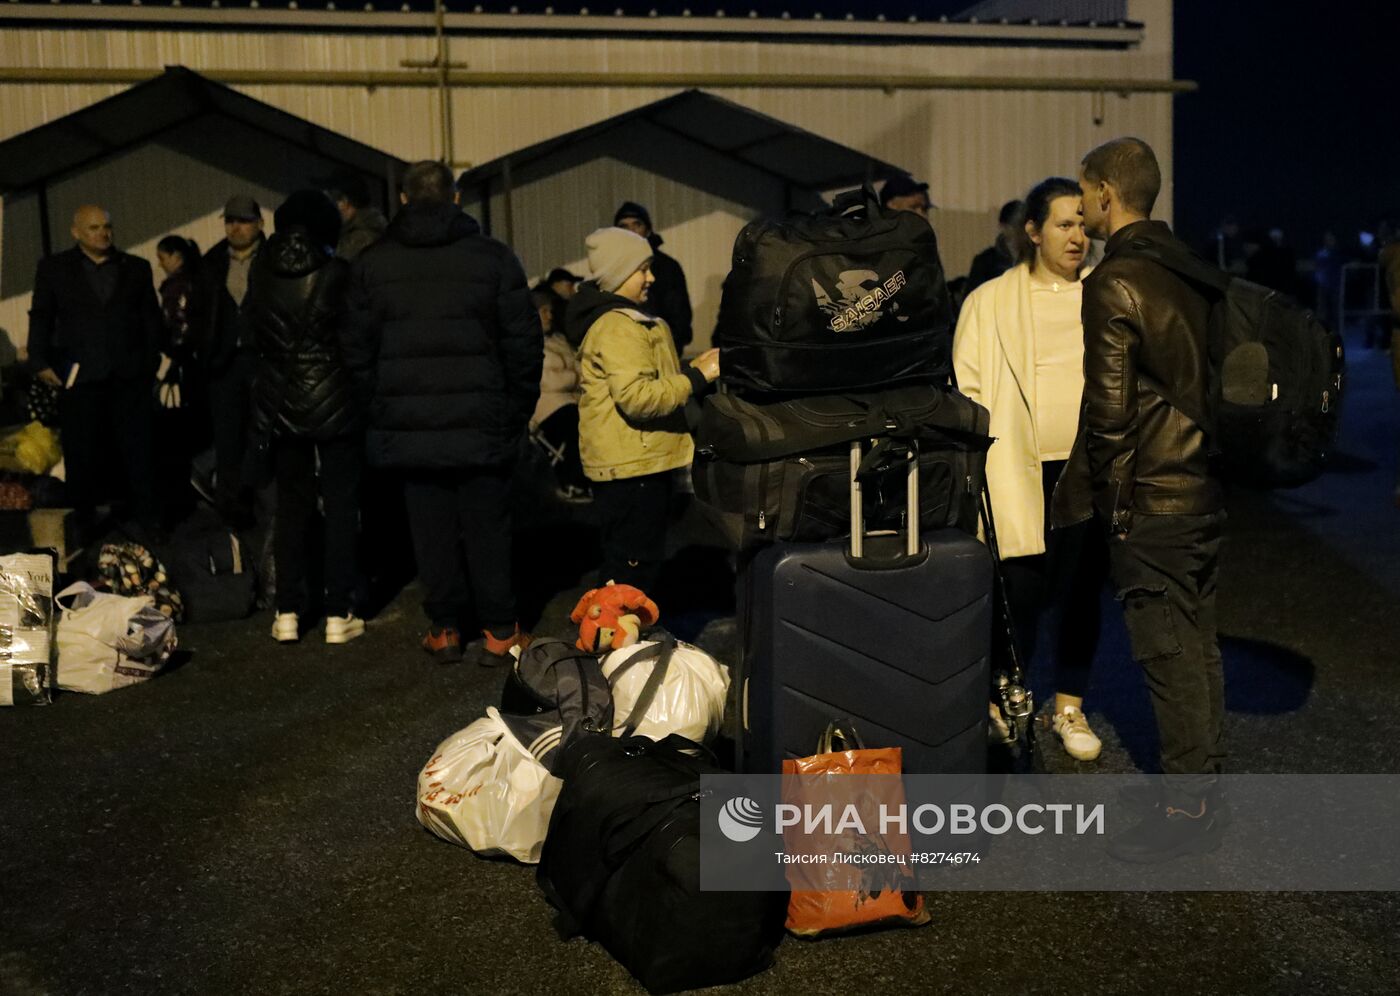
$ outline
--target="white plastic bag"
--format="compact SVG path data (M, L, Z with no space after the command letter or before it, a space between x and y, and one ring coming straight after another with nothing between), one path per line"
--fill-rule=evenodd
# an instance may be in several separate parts
M85 582L78 582L61 591L56 599L61 609L57 633L57 683L61 689L98 695L150 679L166 664L177 644L173 620L158 610L151 596L127 597L97 591Z
M721 728L730 680L728 670L698 647L679 641L661 682L635 729L635 733L657 740L676 733L698 743L707 742ZM630 657L653 643L646 641L611 652L604 660L603 670L613 688L615 736L621 735L656 664L656 660L641 662L624 670L614 679L614 675Z
M497 709L491 706L486 715L443 742L419 774L417 816L421 824L443 839L466 847L484 856L506 855L528 864L538 863L552 811L562 785L506 728Z

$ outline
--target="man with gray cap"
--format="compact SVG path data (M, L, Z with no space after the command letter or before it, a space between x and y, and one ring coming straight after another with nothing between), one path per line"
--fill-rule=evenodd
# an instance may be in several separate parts
M257 365L252 333L245 310L254 260L264 241L262 212L257 202L249 195L236 195L228 199L223 212L226 238L211 248L202 261L208 311L197 343L198 353L206 376L217 473L215 505L231 526L248 524L252 517L251 497L242 479L250 416L250 388Z

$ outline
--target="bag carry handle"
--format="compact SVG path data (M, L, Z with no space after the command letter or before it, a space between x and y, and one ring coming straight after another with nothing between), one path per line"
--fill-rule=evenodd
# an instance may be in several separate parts
M1012 620L1012 614L1002 568L1002 559L995 529L989 490L984 484L979 503L979 513L983 526L987 547L992 559L997 605L1007 640L1013 673L1009 676L1015 684L1021 684L1023 677L1022 660Z
M823 754L867 749L851 718L847 717L829 722L818 741L817 754Z
M864 532L862 467L865 460L862 441L858 439L850 443L850 514L851 522L849 552L850 559L854 561L864 558ZM909 440L907 453L908 467L906 482L906 530L905 557L915 558L920 552L920 501L918 448L916 440Z
M835 217L840 217L862 209L871 215L878 214L881 209L880 201L871 184L867 182L858 187L841 193L834 197L829 214Z

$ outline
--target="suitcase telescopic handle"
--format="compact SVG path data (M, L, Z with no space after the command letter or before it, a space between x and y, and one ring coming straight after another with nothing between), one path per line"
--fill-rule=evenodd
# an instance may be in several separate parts
M850 443L850 514L851 524L849 550L851 560L863 559L865 532L863 509L863 488L859 473L863 458L863 442L858 439ZM905 555L911 559L920 553L920 491L918 449L915 441L909 443L909 454L906 484L906 530Z

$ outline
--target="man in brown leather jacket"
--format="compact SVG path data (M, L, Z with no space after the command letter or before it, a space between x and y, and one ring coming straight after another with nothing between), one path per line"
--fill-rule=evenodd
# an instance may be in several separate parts
M1111 577L1123 607L1133 655L1145 672L1157 723L1166 789L1164 797L1144 798L1146 819L1111 842L1110 853L1126 861L1156 861L1215 848L1223 824L1215 778L1222 769L1223 676L1216 627L1216 578L1224 515L1220 483L1211 475L1208 432L1184 413L1208 411L1206 342L1210 303L1182 278L1136 250L1176 241L1165 224L1148 220L1160 186L1160 171L1152 148L1133 138L1110 141L1085 155L1080 171L1085 227L1091 236L1107 239L1103 262L1084 280L1085 388L1078 440L1054 497L1052 524L1060 528L1096 515L1110 534Z

